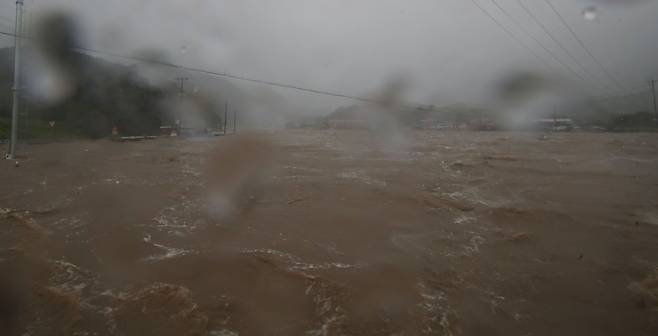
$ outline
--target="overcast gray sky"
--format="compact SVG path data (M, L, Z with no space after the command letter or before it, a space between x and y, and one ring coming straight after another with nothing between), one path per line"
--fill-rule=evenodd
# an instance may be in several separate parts
M410 85L406 100L419 103L443 105L458 102L485 104L491 99L491 86L506 75L515 71L532 71L561 78L581 88L584 94L603 94L605 87L620 91L582 48L543 0L522 0L525 5L581 64L588 72L583 71L528 15L516 0L496 0L515 20L502 13L491 0L476 1L531 49L532 54L512 39L470 0L211 0L33 0L26 0L26 7L37 13L60 6L75 14L83 28L84 44L94 48L129 54L142 50L157 49L167 52L173 62L201 68L351 95L368 95L377 90L388 80L402 75ZM658 1L568 0L550 0L601 63L629 90L645 90L649 79L658 75ZM279 89L272 90L305 108L345 105L349 102ZM0 30L10 31L14 13L14 0L0 0ZM582 81L550 56L534 39L538 40L558 58L587 80ZM596 20L586 20L582 12L590 5L597 5ZM243 90L263 90L254 84L235 82L235 86ZM7 45L12 41L4 36L0 42Z

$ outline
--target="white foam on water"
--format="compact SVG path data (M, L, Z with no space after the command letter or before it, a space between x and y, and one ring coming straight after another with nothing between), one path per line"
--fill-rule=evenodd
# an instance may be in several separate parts
M145 236L144 241L164 251L164 254L153 255L147 257L143 259L146 261L153 262L160 261L168 259L186 255L194 253L194 251L187 250L180 248L169 247L161 244L156 243L151 241L151 237L150 235L146 237Z
M434 335L440 331L441 335L451 336L455 335L452 331L451 316L456 316L455 312L449 305L445 293L436 289L433 289L422 283L418 283L418 289L422 300L419 306L425 317L425 318L422 334Z
M316 270L337 269L346 269L358 267L355 265L341 263L337 263L333 262L335 263L313 264L301 263L297 263L290 268L296 270Z
M461 225L459 224L464 224L472 222L476 220L476 218L477 217L464 215L463 214L456 217L453 222L456 224Z
M271 249L253 249L249 250L242 250L241 252L245 254L267 254L275 256L288 264L288 269L293 271L306 270L317 270L340 269L347 269L360 267L357 265L335 262L322 263L318 264L303 262L300 258L288 253Z
M157 230L164 231L171 235L181 235L183 231L189 233L193 231L197 228L194 224L190 225L185 221L181 221L176 217L162 214L152 219L157 223Z
M465 251L463 255L470 256L471 256L480 252L480 246L484 244L485 240L482 236L475 235L469 240L469 244L464 246Z
M380 187L386 187L387 183L384 181L372 178L367 175L362 171L346 171L339 174L338 175L339 178L355 180L362 182L368 185L372 185Z
M217 330L209 331L209 335L212 336L239 336L239 333L233 331L222 329L224 330Z
M181 171L184 175L195 177L198 177L202 175L201 172L200 172L186 163L182 168Z

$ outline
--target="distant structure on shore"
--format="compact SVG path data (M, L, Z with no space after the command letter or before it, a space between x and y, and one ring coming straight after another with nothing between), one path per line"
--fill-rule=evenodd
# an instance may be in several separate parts
M489 109L462 104L455 104L442 107L429 106L412 109L406 109L382 115L391 119L398 126L412 129L441 131L456 130L491 131L498 130L517 130L555 132L567 132L575 130L591 131L636 132L655 131L656 123L652 114L648 112L625 113L604 115L593 113L587 114L576 108L567 111L563 114L533 118L529 117L523 124L511 127L499 113ZM286 125L288 129L308 129L365 130L377 128L377 111L364 106L354 105L339 108L329 115L321 117L306 117L293 120Z
M551 131L558 132L571 131L576 128L575 124L571 118L544 118L536 121L536 125L537 129L545 131Z

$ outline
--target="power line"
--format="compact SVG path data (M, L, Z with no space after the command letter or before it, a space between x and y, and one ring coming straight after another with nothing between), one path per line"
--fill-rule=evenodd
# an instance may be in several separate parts
M558 62L566 68L568 69L575 75L582 80L585 81L585 79L574 71L571 67L567 66L562 61L557 58L557 56L546 47L538 40L532 35L526 31L526 35L527 34ZM496 0L492 0L493 3L521 29L524 27L508 12L504 8L498 4ZM542 25L539 21L523 4L521 0L517 0L529 16L535 20L540 27L542 27ZM632 100L632 105L639 109L644 108L637 102ZM624 91L629 91L628 89Z
M506 33L511 38L545 64L546 64L545 60L539 56L521 40L518 38L507 28L488 11L475 0L471 0L472 3ZM525 31L536 43L557 61L568 69L575 73L581 80L585 80L581 76L576 73L569 67L568 67L562 62L538 40L535 37L524 30L522 25L508 12L494 0L492 0L495 5L521 29ZM614 78L586 47L580 39L557 11L548 0L545 0L559 17L579 43L603 70L616 84L618 86L620 86L619 82Z
M522 30L530 37L547 53L551 56L551 58L574 75L581 80L586 81L583 77L575 71L569 66L561 60L549 49L534 36L524 29L520 22L517 20L507 11L494 0L491 0L497 8L498 8L518 26Z
M570 33L579 44L593 60L603 71L609 79L611 79L622 91L626 91L624 87L606 68L594 55L586 46L582 40L568 23L562 15L552 3L548 0L544 0L555 14L556 14L562 23L568 30Z
M516 0L523 9L542 30L560 47L561 50L565 52L581 70L593 79L598 82L599 80L588 71L570 51L564 46L532 12L521 0ZM607 85L600 83L605 88L609 90Z
M76 50L92 53L108 55L109 56L131 60L143 63L148 63L176 69L199 73L242 81L256 83L276 87L290 89L305 92L355 100L371 103L379 103L379 101L373 99L326 91L308 88L306 88L299 86L276 82L251 78L222 72L211 71L198 68L188 67L172 63L153 60L119 54L87 48L79 47L75 47Z
M498 26L511 38L518 44L524 48L529 52L536 58L546 65L549 69L552 68L546 61L537 54L526 44L522 40L517 37L507 28L488 11L483 7L475 0L471 0L472 3Z
M556 62L579 79L584 82L586 82L586 80L572 68L562 61L560 58L538 39L532 34L525 29L522 23L518 20L503 7L495 0L491 0L494 5L507 17L522 31L534 41L538 45Z
M348 99L370 103L382 103L379 100L363 97L327 91L309 88L288 84L236 75L228 73L212 71L198 68L182 66L178 64L126 55L78 46L70 48L77 51L103 55L134 61L141 63L153 64L174 69L182 70L209 75L265 85L316 94ZM0 31L0 35L13 36L17 35ZM420 104L413 104L418 106L424 106Z
M151 64L174 69L188 71L213 76L254 83L270 86L300 91L314 94L323 95L354 100L369 103L382 103L375 99L320 90L282 83L252 78L226 73L207 70L199 68L188 67L177 64L151 59L142 58L79 46L71 47L72 50L89 53L103 55L142 63ZM515 37L508 29L503 26L488 12L473 0L470 0L506 32L532 53L532 50ZM29 39L29 37L19 35L0 31L0 35ZM426 107L425 105L417 104L408 104L407 107ZM544 62L546 61L533 53L539 59Z

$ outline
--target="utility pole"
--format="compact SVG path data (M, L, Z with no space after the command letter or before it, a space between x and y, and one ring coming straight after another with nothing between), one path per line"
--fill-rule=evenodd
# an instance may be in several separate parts
M187 77L176 77L175 80L180 82L179 87L179 96L182 96L184 93L184 82L189 80L189 78Z
M184 94L184 83L190 79L187 77L180 76L175 78L176 81L180 82L179 87L178 85L179 93L179 97L181 100ZM176 119L176 126L178 135L181 135L181 132L183 128L182 122L181 121L182 119L180 115L180 112L177 112Z
M15 38L14 63L14 75L13 98L12 118L11 129L11 135L9 152L5 158L14 160L16 156L16 150L18 130L18 119L20 107L21 74L20 76L21 64L21 49L23 8L23 0L17 0L16 3Z
M22 129L22 133L19 131L19 138L28 139L32 137L32 132L30 126L30 110L31 96L24 92L21 96L22 100L22 113L23 125L20 124L21 115L19 113L19 130ZM35 9L34 0L30 0L31 4L23 6L22 35L23 37L21 47L25 52L24 44L30 36L34 35L33 26L33 16ZM30 86L25 79L22 82L24 87ZM28 42L28 52L31 45Z
M658 108L657 104L656 97L655 85L657 81L654 79L652 80L650 80L649 83L650 83L652 88L653 102L655 118L655 120L658 124Z
M228 108L228 101L225 102L224 120L224 124L223 131L224 135L226 135L227 126Z
M234 113L233 120L233 134L236 134L237 120L237 110L232 111L234 112L233 115Z

